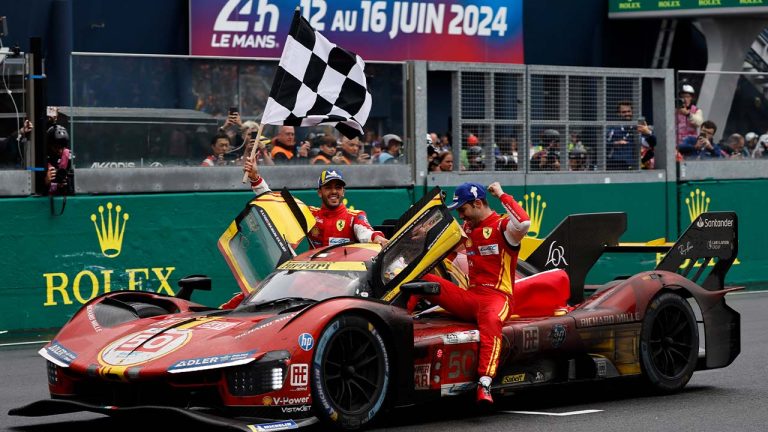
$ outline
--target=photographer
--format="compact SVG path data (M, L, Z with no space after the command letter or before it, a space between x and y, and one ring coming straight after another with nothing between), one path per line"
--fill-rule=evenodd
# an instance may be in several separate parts
M72 157L69 147L69 136L67 130L62 126L55 124L48 129L46 137L47 147L47 170L45 181L47 187L50 195L72 195L74 192L73 175L71 163Z
M713 137L717 129L717 127L714 122L708 120L702 123L701 128L701 133L697 136L689 136L685 138L679 146L679 151L686 160L704 159L723 158L725 154L722 150L719 145L713 142Z
M699 128L703 122L703 113L698 107L693 104L693 100L695 93L693 86L689 84L683 84L678 94L678 98L675 102L676 112L676 142L678 146L682 144L683 140L687 137L691 136L695 137Z
M560 171L560 150L559 146L560 140L560 134L557 130L551 129L545 129L541 135L541 150L537 152L531 157L530 166L531 171Z
M620 101L617 105L617 113L619 118L626 123L624 125L608 127L606 143L606 169L611 170L637 170L639 165L646 170L654 167L654 151L656 144L656 138L644 117L638 117L636 124L632 124L634 117L633 107L630 101Z

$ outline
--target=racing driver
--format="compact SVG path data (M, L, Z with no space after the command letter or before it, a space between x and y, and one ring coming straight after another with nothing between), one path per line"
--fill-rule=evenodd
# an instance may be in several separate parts
M388 241L382 232L374 230L369 223L364 211L347 209L343 202L345 194L345 183L341 171L328 169L322 171L318 180L318 194L322 202L321 208L309 206L310 210L317 222L308 235L311 245L316 248L325 246L352 242L375 243L385 246ZM259 175L257 167L249 157L244 164L243 168L251 181L251 186L256 196L271 190L264 179Z
M315 225L308 234L308 238L312 247L316 248L331 245L354 242L369 243L377 243L385 247L388 240L381 231L374 230L369 223L364 211L347 209L343 202L346 184L340 170L323 170L318 180L318 195L321 199L322 203L321 207L308 206L316 221ZM248 175L253 191L257 196L270 191L268 184L258 173L258 168L251 157L247 157L244 164L243 169ZM224 309L234 309L244 298L244 293L239 293L220 307Z
M465 290L451 282L431 274L424 276L424 280L440 283L441 290L438 295L426 296L428 300L438 304L449 312L464 320L477 322L480 335L477 396L478 403L494 403L489 389L491 382L496 373L501 347L502 324L509 314L513 303L513 287L517 259L521 241L528 231L530 224L530 217L511 195L504 193L499 183L495 182L488 186L488 192L500 200L508 214L501 216L489 207L484 186L477 183L464 183L457 187L449 209L457 209L460 218L464 220L463 228L467 236L464 241L469 270L469 288Z

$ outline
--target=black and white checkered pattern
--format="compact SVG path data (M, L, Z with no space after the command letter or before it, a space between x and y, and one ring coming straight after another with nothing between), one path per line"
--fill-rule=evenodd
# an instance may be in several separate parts
M364 71L365 63L359 56L335 45L313 29L297 10L294 15L290 31L285 44L262 119L263 124L299 126L314 126L320 124L332 124L345 136L352 138L363 134L362 125L366 122L371 109L372 99L367 87Z

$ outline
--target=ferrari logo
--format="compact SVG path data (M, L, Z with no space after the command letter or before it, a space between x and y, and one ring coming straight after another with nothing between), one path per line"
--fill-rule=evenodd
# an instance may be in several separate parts
M484 227L482 233L484 238L488 240L492 233L492 228L490 227Z
M471 239L467 237L465 241L465 247L468 247L466 248L472 247L473 243Z
M318 227L315 226L311 231L311 234L316 237L320 235L320 231Z
M342 231L344 229L345 225L345 221L343 220L338 220L336 223L336 227L338 231Z

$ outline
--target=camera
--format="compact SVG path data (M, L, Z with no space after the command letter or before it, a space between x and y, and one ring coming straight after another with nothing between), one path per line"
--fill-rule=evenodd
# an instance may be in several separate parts
M675 101L675 108L678 109L684 107L685 103L685 101L681 98L676 98Z
M231 108L230 106L228 113L230 116L238 112L238 108L233 106Z
M258 137L258 131L251 131L250 134L250 139L257 139Z

